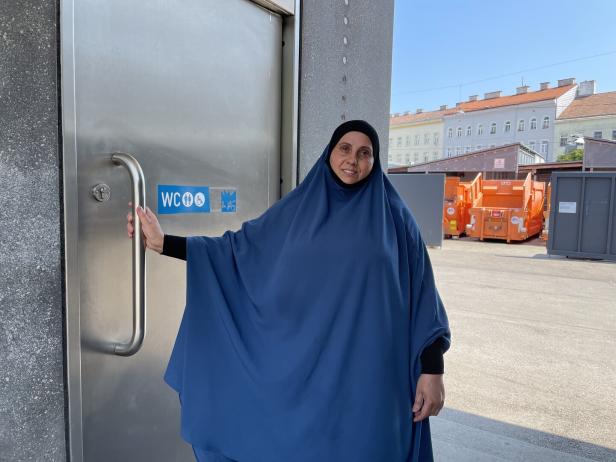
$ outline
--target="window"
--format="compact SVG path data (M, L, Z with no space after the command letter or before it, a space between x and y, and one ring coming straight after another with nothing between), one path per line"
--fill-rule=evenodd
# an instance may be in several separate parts
M560 146L563 147L567 145L568 136L561 136L560 139Z
M612 140L616 140L616 130L612 130Z
M537 129L537 120L536 118L532 118L530 121L530 129L533 130Z
M595 131L593 134L593 138L601 139L602 137L602 131Z
M406 147L410 146L410 135L407 135L406 138L405 142L405 146L408 146Z
M490 134L496 134L497 126L497 124L493 122L490 126Z
M459 146L457 147L456 148L456 155L458 156L462 154L462 148L463 147Z
M451 148L447 148L447 157L452 157L452 150Z
M510 132L511 128L511 122L509 121L507 121L504 126L504 132L506 133Z
M434 151L433 154L433 160L437 160L438 158L438 152Z
M415 135L414 143L415 145L419 145L420 141L420 135Z
M495 144L491 144L490 147L490 148L494 148L497 146Z
M439 141L439 135L436 131L433 135L433 143L434 145L438 145Z
M403 138L399 137L397 139L397 147L401 147L402 145L402 139Z
M480 123L477 127L477 135L482 135L483 133L483 125L481 124Z
M476 148L476 150L481 150L482 148L482 146L481 145L477 145Z
M417 153L415 153L414 156L414 162L417 163L419 158L419 154Z
M465 149L465 153L469 153L471 150L471 146L466 146Z
M469 124L469 126L467 126L466 131L466 136L471 136L472 134L472 128Z
M462 135L462 127L458 127L457 130L457 137L461 137Z
M427 132L425 135L424 133L424 145L428 145L430 142L430 136Z
M530 141L529 144L529 148L534 151L536 147L536 145L535 141Z
M453 130L454 129L450 128L448 130L448 137L451 138L453 137Z
M520 119L518 123L518 131L520 131L520 132L525 130L525 123L524 119Z
M540 153L543 154L547 154L548 150L548 141L545 140L541 142Z
M424 162L428 162L429 160L429 154L428 152L424 152Z
M546 115L543 119L542 125L542 129L548 129L550 125L550 118L547 116Z

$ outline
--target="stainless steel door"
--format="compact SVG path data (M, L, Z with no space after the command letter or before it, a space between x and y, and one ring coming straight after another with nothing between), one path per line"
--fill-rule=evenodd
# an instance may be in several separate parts
M83 0L61 4L73 8L73 24L63 24L63 40L72 37L74 60L64 45L63 66L63 78L73 82L74 94L65 95L65 156L74 150L77 168L77 258L72 260L71 242L67 242L67 263L73 282L78 280L79 318L66 319L70 329L80 329L80 350L69 344L69 383L81 382L69 388L69 403L77 403L80 386L81 406L71 406L71 426L80 425L80 431L71 429L71 439L82 437L83 447L72 441L73 460L95 461L173 461L194 460L191 449L179 438L179 405L177 396L162 380L185 302L185 263L149 252L145 263L146 335L142 348L133 356L115 355L108 345L129 341L133 327L132 243L125 235L125 217L132 189L127 168L110 160L112 152L130 153L141 165L145 181L145 201L156 212L158 204L157 185L184 185L237 188L237 212L158 215L165 233L188 235L219 235L227 229L236 229L247 219L257 216L279 197L282 18L247 0L198 0L137 2L122 0ZM105 184L110 194L94 197L92 189Z

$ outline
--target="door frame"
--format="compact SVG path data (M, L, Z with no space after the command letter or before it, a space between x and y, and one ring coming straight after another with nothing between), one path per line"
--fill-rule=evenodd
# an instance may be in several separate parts
M66 428L68 443L68 457L71 462L83 462L82 390L80 312L80 280L78 246L78 190L76 136L76 117L74 39L74 0L60 0L60 58L63 183L65 270L64 278L66 315L64 328L65 378L67 399ZM281 15L283 26L282 34L284 47L281 43L282 62L280 166L281 186L279 197L289 192L297 185L298 174L299 82L300 26L301 0L246 0Z

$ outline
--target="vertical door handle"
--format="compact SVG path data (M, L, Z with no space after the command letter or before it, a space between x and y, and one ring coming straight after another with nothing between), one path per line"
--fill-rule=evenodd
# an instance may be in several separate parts
M146 331L146 303L145 280L145 253L146 249L143 243L141 221L134 211L137 206L145 207L145 183L143 171L139 163L132 155L125 153L112 153L111 160L116 164L124 166L128 170L131 181L133 212L134 233L132 241L132 289L133 319L132 338L126 343L116 343L113 348L114 354L122 356L131 356L138 352L144 340Z

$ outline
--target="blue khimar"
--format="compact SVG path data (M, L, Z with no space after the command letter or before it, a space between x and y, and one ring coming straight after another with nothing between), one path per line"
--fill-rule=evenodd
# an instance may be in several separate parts
M433 461L429 419L413 424L411 409L421 368L420 357L423 349L442 336L445 349L451 344L446 312L436 289L429 257L413 216L381 169L377 146L372 174L356 187L345 187L330 169L328 146L299 186L258 217L244 223L239 231L228 231L218 237L193 236L187 238L187 291L185 311L165 376L166 382L178 392L182 406L181 435L193 446L198 462L418 462Z

